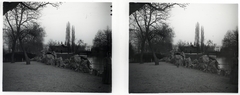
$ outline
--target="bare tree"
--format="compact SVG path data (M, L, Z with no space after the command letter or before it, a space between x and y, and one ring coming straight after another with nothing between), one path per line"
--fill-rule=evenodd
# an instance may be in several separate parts
M207 44L206 51L208 55L210 53L208 52L212 50L210 50L213 45L213 41L212 40L208 40L206 44Z
M179 51L184 51L184 47L187 46L187 43L182 41L183 40L179 40L177 43L177 44Z
M50 39L47 44L46 46L49 47L45 50L48 51L54 51L54 49L55 51L54 46L57 46L58 42L57 44L57 41L52 41L54 40Z
M14 61L14 55L16 43L16 42L18 39L21 46L22 47L23 47L22 43L22 39L27 35L28 31L25 30L27 30L30 25L31 27L32 22L33 22L40 16L40 12L37 10L38 11L33 11L29 10L25 7L21 5L18 5L16 8L9 12L5 14L5 19L4 19L7 26L6 27L10 28L11 36L13 42L12 45L12 64ZM30 64L30 60L29 62L28 57L24 49L25 48L21 48L23 49L26 60L26 64Z
M30 10L34 10L35 11L41 8L46 6L47 5L52 5L53 7L57 7L62 3L57 3L43 2L3 2L3 15L7 13L9 11L10 11L15 8L19 5L23 6Z
M77 52L84 51L86 46L87 46L86 42L85 44L83 40L79 39L77 42L76 46L75 47L75 52Z
M159 26L163 25L165 19L166 20L169 16L169 12L173 6L177 5L181 7L186 7L186 4L170 3L152 3L150 4L146 4L142 6L139 10L135 12L130 15L130 27L134 27L135 29L139 30L139 37L141 40L141 48L140 63L143 63L142 56L143 58L143 54L145 47L146 42L148 42L149 46L152 51L155 63L155 65L156 65L160 64L158 63L156 55L152 45L151 39L152 40L156 35L153 33L156 32L152 30L157 30L157 26Z
M56 6L52 3L36 2L4 2L4 16L5 14L4 23L4 27L9 29L10 30L11 30L9 34L10 34L12 40L12 44L11 47L12 51L11 62L14 63L14 56L16 44L17 40L19 42L21 47L22 47L22 50L24 53L26 61L26 64L30 64L30 61L24 48L22 41L28 34L29 32L28 28L31 26L32 26L33 22L35 22L38 17L39 19L40 13L40 9L44 7L49 4ZM58 4L55 5L58 6Z
M140 10L144 5L148 5L156 10L162 11L162 8L159 8L152 5L152 3L135 3L131 2L130 5L129 15L130 15L136 11ZM180 7L184 7L188 4L182 4L184 5L179 4Z
M28 27L28 29L25 29L23 41L22 41L24 45L24 49L29 53L35 54L39 54L40 52L43 48L43 38L45 35L45 33L42 27L36 23L32 24L34 25ZM13 43L12 39L13 40L11 36L11 30L6 30L2 33L4 33L4 43L8 45L9 52L11 52L11 48L9 47L11 47ZM22 51L21 45L20 44L18 40L16 42L16 48L15 46L16 52ZM21 38L23 36L22 34Z

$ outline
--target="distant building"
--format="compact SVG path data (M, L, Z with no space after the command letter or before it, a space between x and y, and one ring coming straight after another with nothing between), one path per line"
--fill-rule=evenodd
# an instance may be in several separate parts
M221 46L216 46L214 49L214 51L216 51L220 52L221 48Z
M68 52L68 50L67 46L62 44L63 45L50 46L49 47L50 51L54 51L58 53L64 53Z
M87 51L91 51L92 46L86 46L85 49Z
M192 45L188 46L183 46L179 47L180 50L186 53L197 53L198 52L197 47L195 47Z

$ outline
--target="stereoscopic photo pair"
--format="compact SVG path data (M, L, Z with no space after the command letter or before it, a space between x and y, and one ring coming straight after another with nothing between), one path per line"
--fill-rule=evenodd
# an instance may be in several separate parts
M95 92L108 93L112 93L112 66L119 64L112 61L112 34L112 17L115 16L112 12L112 2L63 2L56 3L48 2L29 2L3 2L3 87L3 92L73 92L90 93ZM125 26L129 26L129 31L124 31L129 33L129 43L125 43L129 48L129 63L124 63L129 65L129 93L195 93L199 92L228 93L238 93L238 4L218 4L182 3L144 2L129 2L129 19Z

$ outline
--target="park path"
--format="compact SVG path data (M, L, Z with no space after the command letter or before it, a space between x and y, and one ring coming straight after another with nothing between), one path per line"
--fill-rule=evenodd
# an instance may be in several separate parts
M88 92L109 92L111 91L111 87L110 85L102 84L101 77L94 76L87 73L76 72L72 70L57 67L49 65L46 65L42 63L36 62L31 62L31 65L25 65L25 62L17 62L15 63L3 63L3 91L19 91L40 92Z
M201 92L216 92L214 93L223 92L237 92L238 90L238 86L236 85L230 84L229 79L229 78L215 74L209 73L194 69L182 67L180 66L178 69L175 65L168 63L164 62L160 62L160 64L158 65L154 65L154 63L146 63L142 64L136 63L130 63L129 66L129 92L132 93L177 93L182 92L186 93Z

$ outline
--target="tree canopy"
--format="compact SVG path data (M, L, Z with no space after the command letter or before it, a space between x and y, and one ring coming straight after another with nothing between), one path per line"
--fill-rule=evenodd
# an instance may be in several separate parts
M93 41L93 45L92 49L93 53L95 53L97 56L102 57L111 57L112 53L112 30L110 30L107 26L107 29L102 31L100 29L95 36L94 40Z
M223 43L222 47L221 52L223 55L224 56L228 58L238 58L238 28L235 29L237 30L228 31L225 35L223 40L222 41L222 45Z
M26 64L30 64L30 61L27 55L26 50L28 50L25 45L27 45L27 43L31 43L33 44L30 40L34 41L33 42L37 40L40 42L42 41L41 37L42 37L44 33L42 32L43 30L40 26L36 24L37 20L41 15L41 14L40 10L44 7L49 4L54 6L56 7L60 4L56 3L37 2L4 2L3 7L4 5L4 13L3 11L4 17L4 30L7 30L11 43L12 61L11 61L13 64L14 60L14 55L17 43L19 42L19 44L22 49L22 50L24 53L26 61ZM37 39L38 35L40 37Z
M134 30L138 33L134 33L136 34L140 44L139 46L141 47L140 63L142 63L143 52L145 51L145 44L148 43L148 46L151 50L153 54L154 58L155 64L158 65L157 56L156 58L153 40L156 40L158 37L163 36L164 36L163 33L159 32L159 30L164 30L164 25L167 25L165 21L165 20L169 18L170 15L169 12L173 7L173 6L177 5L184 8L188 4L170 3L153 3L149 4L142 4L140 9L132 9L136 11L130 14L130 30ZM131 3L129 8L133 8L135 7L131 7ZM133 4L132 4L132 5L136 6Z

